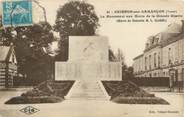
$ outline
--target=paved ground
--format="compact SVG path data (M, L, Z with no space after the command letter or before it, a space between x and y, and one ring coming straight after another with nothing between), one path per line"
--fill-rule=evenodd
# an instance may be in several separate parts
M32 104L6 105L5 106L4 101L13 96L15 96L19 95L27 89L22 89L24 90L12 91L0 91L0 117L51 117L184 117L184 114L183 116L181 115L182 109L184 106L184 94L170 93L156 93L156 96L161 97L165 99L170 102L170 105L156 105L134 104L118 104L108 101L83 100L66 100L60 103L50 104ZM27 115L19 111L21 109L27 106L32 106L40 110L40 111L36 113L31 115ZM184 112L184 108L183 108L183 112Z

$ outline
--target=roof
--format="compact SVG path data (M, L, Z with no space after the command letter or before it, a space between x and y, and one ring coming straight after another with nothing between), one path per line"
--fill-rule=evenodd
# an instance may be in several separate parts
M179 40L184 38L184 19L183 21L182 19L181 24L175 23L173 23L169 25L168 26L164 31L160 32L157 34L153 36L151 36L147 38L146 47L144 51L145 52L150 50L156 47L163 48L161 47L167 46L167 45ZM143 56L142 55L142 54L138 56L133 59L134 60L138 59ZM155 42L157 43L154 43Z
M172 23L174 24L170 24L166 30L168 31L162 32L162 36L161 45L164 46L165 46L178 40L183 39L184 35L184 33L182 31L182 25L184 25L182 22L182 24Z
M152 36L148 37L146 44L149 44L147 45L146 46L145 51L147 51L151 49L156 47L157 46L162 45L164 44L165 46L165 43L173 41L173 39L177 37L183 33L182 30L182 25L184 24L172 23L165 29L165 30L159 33L154 36Z
M172 23L169 25L168 26L163 32L166 33L180 33L182 30L182 25L177 23Z
M181 32L182 34L182 25L175 23L171 23L173 24L168 25L167 29L165 31L161 32L162 38L161 36L161 41L163 41L171 39L173 37L178 36Z
M10 46L0 46L0 61L6 61L9 56L11 48Z
M142 54L139 55L132 60L134 60L138 59L144 55Z
M176 41L180 40L184 38L184 34L182 33L174 37L172 37L168 39L161 42L162 47L166 46Z

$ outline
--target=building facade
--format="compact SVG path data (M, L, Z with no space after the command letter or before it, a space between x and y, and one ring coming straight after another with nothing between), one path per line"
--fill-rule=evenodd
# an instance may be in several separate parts
M13 79L16 75L17 77L17 62L14 49L13 46L0 46L0 88L9 88L13 86Z
M181 21L181 24L174 23L169 25L166 30L148 38L144 52L140 55L134 58L133 69L134 67L134 75L137 77L169 77L174 74L174 80L179 81L184 81L184 21Z

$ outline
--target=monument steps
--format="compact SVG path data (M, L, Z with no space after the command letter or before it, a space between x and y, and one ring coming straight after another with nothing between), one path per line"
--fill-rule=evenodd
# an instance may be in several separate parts
M80 80L82 81L76 81L76 82L66 97L67 99L71 99L74 100L72 99L78 100L79 98L79 100L83 99L92 100L106 100L108 99L101 88L101 86L100 86L98 81L86 81Z

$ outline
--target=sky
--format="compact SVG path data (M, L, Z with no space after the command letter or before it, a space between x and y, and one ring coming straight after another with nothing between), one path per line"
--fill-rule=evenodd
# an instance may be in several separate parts
M181 23L180 22L181 18L168 18L166 22L143 23L141 22L137 23L133 22L132 23L122 22L116 22L116 18L101 18L101 16L105 16L107 15L106 11L110 11L112 12L116 10L170 10L177 11L177 14L184 14L184 2L183 2L179 0L84 0L87 2L91 4L95 7L96 14L98 15L100 19L99 24L100 22L100 26L97 32L98 34L103 36L107 36L109 40L109 44L114 51L115 51L119 48L123 51L127 65L131 66L133 62L133 58L137 56L142 53L145 48L145 44L149 36L154 35L166 29L169 24L175 22ZM40 4L45 7L47 15L47 19L49 23L54 24L57 11L58 8L70 0L39 0ZM113 15L118 15L116 14L110 14ZM35 14L37 13L36 11Z

